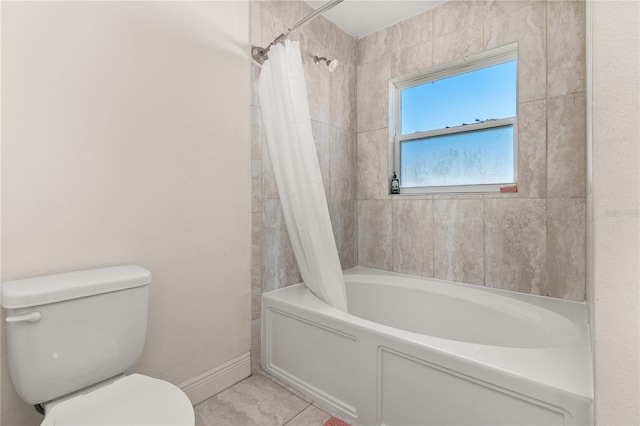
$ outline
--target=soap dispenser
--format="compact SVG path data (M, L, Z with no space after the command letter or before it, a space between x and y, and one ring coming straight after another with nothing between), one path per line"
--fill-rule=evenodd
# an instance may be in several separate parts
M395 170L393 173L393 177L391 181L391 194L400 194L400 190L399 181L397 177Z

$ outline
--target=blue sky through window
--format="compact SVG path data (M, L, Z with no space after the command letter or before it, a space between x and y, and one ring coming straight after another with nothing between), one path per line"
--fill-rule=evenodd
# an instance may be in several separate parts
M449 127L459 126L464 123L469 124L490 119L498 119L516 116L516 60L507 62L472 71L446 78L403 89L400 94L401 118L401 134L406 134Z

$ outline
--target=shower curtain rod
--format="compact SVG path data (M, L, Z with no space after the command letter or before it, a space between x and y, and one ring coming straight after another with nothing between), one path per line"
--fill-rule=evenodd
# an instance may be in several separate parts
M271 47L277 43L283 42L291 32L313 19L317 16L322 14L345 0L334 0L327 3L322 6L296 23L284 33L279 36L265 48L258 47L256 46L252 47L252 56L255 61L261 64L268 59L268 53Z

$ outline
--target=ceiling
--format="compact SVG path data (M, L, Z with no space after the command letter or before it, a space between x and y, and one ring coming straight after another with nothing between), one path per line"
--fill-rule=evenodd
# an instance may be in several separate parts
M413 16L444 2L444 0L345 0L322 15L355 38L361 38L393 24ZM327 2L323 0L304 0L315 10Z

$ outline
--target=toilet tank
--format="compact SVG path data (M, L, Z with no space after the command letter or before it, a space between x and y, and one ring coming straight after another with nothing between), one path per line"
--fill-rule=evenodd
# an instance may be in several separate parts
M6 339L7 359L11 378L18 395L29 404L42 403L84 388L132 369L142 353L145 338L148 307L148 286L151 281L151 272L139 266L127 265L32 278L2 283L2 305L6 311Z

